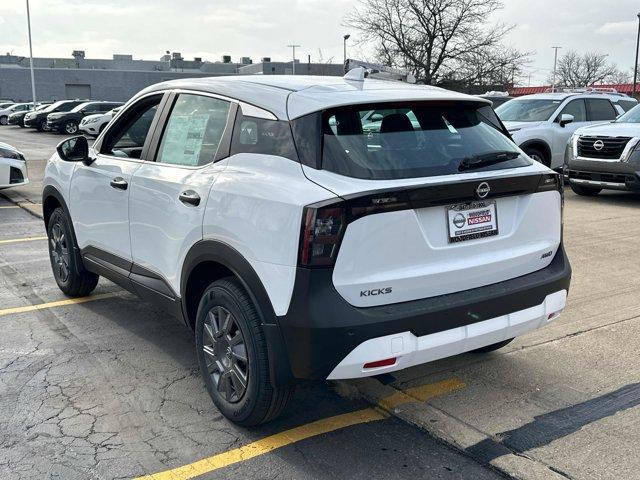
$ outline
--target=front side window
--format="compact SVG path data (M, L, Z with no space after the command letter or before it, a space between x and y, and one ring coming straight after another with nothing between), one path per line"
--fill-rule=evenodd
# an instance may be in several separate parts
M180 94L176 100L163 133L156 161L161 163L185 166L199 166L208 164L214 160L228 122L228 117L231 104L223 99L191 94Z
M523 166L530 164L513 142L500 130L499 122L488 115L489 107L477 104L417 102L379 111L383 118L375 122L366 122L367 115L373 109L360 106L341 107L327 111L323 114L322 123L323 140L322 147L322 168L346 176L369 179L392 179L421 177L452 174L468 170L471 164L475 172Z
M549 120L551 117L560 106L562 102L561 100L545 99L514 99L496 108L496 112L502 121L527 122L540 122Z
M162 98L162 94L146 98L133 105L119 118L117 123L108 131L101 149L101 153L114 156L126 158L141 158L142 151L160 102Z
M615 109L609 100L605 99L587 99L587 104L591 121L601 121L612 120L617 117L617 113Z
M563 109L560 115L567 114L574 116L574 122L586 122L587 120L586 107L583 99L579 99L570 101Z

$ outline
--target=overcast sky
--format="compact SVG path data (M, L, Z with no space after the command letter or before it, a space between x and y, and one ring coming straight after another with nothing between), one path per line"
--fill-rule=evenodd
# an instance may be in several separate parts
M250 56L256 61L265 55L277 60L289 59L291 54L285 45L293 43L302 45L298 58L306 58L310 53L313 61L318 61L321 53L324 60L342 61L342 34L351 33L342 24L345 15L353 8L357 0L57 0L30 0L35 57L69 57L73 49L85 50L88 58L111 58L112 53L130 53L136 58L157 59L167 50L180 51L186 59L201 56L208 60L217 60L224 54L230 54L235 60L242 56ZM534 84L545 80L553 65L552 45L561 45L564 50L595 51L609 54L611 60L624 69L632 69L639 5L638 0L506 0L504 9L491 20L516 25L507 42L519 49L536 52L529 70ZM28 55L25 0L0 0L0 53L10 52L20 55ZM364 57L369 53L366 46L359 47L351 43L349 56Z

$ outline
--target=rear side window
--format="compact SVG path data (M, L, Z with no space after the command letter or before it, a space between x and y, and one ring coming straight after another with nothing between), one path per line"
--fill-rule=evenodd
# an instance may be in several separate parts
M245 116L242 113L239 108L234 128L231 149L231 155L242 153L250 153L281 156L290 159L297 160L297 157L289 123L284 121L274 120Z
M586 99L587 107L589 111L589 117L590 121L601 121L612 120L617 117L617 113L615 109L609 100L603 99Z
M630 110L638 104L637 102L630 100L621 99L616 102L616 103L626 112Z
M461 165L470 158L506 153L509 160L491 163L474 170L479 171L495 170L530 165L528 161L503 131L499 122L489 107L473 103L415 102L408 104L385 105L384 109L365 106L352 106L333 109L323 113L321 122L322 138L322 169L351 177L367 179L392 179L424 177L459 173Z
M201 166L213 162L226 128L231 104L227 101L212 97L190 94L180 94L176 100L163 133L156 161L160 163L187 166Z

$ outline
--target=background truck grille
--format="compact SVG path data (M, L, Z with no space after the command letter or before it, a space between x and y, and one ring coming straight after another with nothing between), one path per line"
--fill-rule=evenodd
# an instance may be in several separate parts
M620 158L627 144L632 139L628 137L614 137L592 136L583 136L578 139L578 156L587 158L606 159L616 160ZM603 143L603 147L599 150L594 147L594 144L599 141Z

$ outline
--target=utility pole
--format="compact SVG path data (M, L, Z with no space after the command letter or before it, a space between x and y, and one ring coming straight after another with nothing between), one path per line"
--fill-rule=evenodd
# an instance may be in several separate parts
M29 0L26 0L28 27L29 53L30 51L30 70L31 80L32 94L33 108L35 111L36 105L36 95L34 75L33 55L32 46L31 25L30 21L30 17Z
M292 48L293 55L292 70L292 74L295 75L295 64L296 58L295 53L295 49L301 47L301 45L297 45L293 44L294 45L287 45L287 47Z
M638 63L638 56L640 48L640 13L638 13L639 24L638 28L637 43L635 60L634 71L633 94L634 98L635 97L637 89L637 85Z
M347 34L343 36L343 50L344 54L343 56L344 60L344 64L346 65L347 55L347 41L350 37L351 35L349 34Z
M557 65L558 51L558 50L562 48L563 47L557 46L552 46L552 47L555 51L554 61L553 76L552 92L555 92L556 86Z

